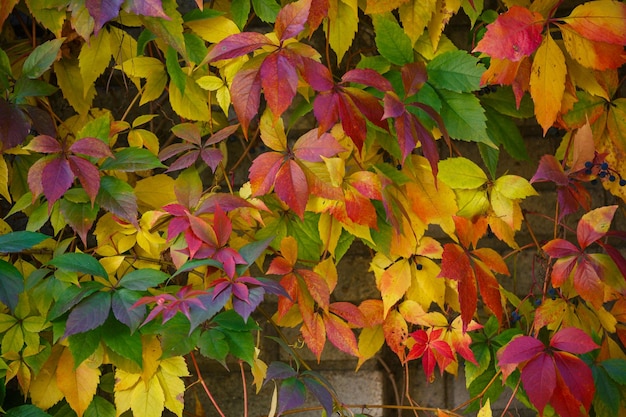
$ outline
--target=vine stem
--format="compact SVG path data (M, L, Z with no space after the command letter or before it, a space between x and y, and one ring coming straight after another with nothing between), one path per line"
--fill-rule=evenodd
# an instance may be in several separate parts
M520 378L517 383L515 388L504 409L502 412L500 417L505 417L505 415L509 408L519 388L521 382L521 378Z
M487 391L500 375L503 371L499 370L480 393L472 398L471 398L460 405L456 407L452 410L454 412L462 408L483 397Z
M194 367L198 376L198 380L201 384L203 386L204 390L215 408L221 417L226 417L222 410L217 403L211 392L205 382L203 378L193 351L189 353L194 365Z
M245 373L243 365L243 361L240 360L239 363L241 374L242 380L243 394L244 400L243 398L244 406L244 417L248 417L248 400L247 387Z

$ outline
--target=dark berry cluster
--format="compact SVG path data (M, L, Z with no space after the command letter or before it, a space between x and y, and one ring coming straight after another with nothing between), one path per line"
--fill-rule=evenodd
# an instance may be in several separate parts
M493 93L497 91L497 86L495 85L488 85L483 87L477 92L479 96L481 96L487 94Z
M610 168L608 163L606 161L599 163L595 163L591 161L586 161L585 166L584 175L592 175L595 170L598 178L612 182L619 180L619 186L626 186L626 179L622 178L620 174L614 170Z

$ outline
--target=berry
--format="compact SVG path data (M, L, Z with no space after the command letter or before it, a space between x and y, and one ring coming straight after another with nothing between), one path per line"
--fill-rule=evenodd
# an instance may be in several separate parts
M423 265L419 264L417 264L416 267L417 270L420 271L423 269Z
M593 163L590 161L586 161L584 165L587 168L591 168L593 167Z
M590 169L585 169L584 173L586 174L584 175L590 175L592 174L592 170Z
M556 290L554 288L550 288L548 291L548 295L550 296L552 300L555 300L557 295Z
M605 178L607 174L605 171L600 171L598 174L599 177L601 178Z
M520 313L519 315L518 311L513 311L511 314L511 323L514 323L520 320L521 318Z
M607 170L609 166L607 162L603 162L601 165L601 169L603 170Z
M619 185L623 187L624 186L626 186L626 180L624 179L620 179L619 184Z
M611 174L609 177L609 181L613 182L617 180L616 179L615 175Z

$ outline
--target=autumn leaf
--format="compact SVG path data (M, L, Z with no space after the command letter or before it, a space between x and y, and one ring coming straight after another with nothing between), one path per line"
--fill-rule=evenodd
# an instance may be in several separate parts
M499 59L515 62L519 61L535 52L542 42L542 32L544 20L540 13L530 11L526 7L512 6L507 12L500 14L494 22L487 26L487 32L475 47L474 51L485 52L490 56Z
M434 373L435 365L438 365L442 375L446 367L455 360L455 358L449 344L441 338L443 329L429 329L428 331L424 330L418 330L409 334L415 341L415 343L407 355L406 360L410 360L422 358L422 365L428 381L434 380Z
M74 410L79 417L82 417L92 400L96 392L100 379L100 369L94 364L87 360L76 366L72 355L69 349L65 349L59 359L56 372L57 378L57 385L72 409Z
M544 135L554 122L561 108L564 93L567 70L565 63L565 58L560 48L548 32L537 50L532 65L530 79L530 92L535 105L535 115L537 120L543 129Z
M588 411L594 396L595 388L594 381L591 370L583 361L574 355L590 352L598 347L588 335L580 329L571 327L562 329L554 334L547 348L541 341L529 336L521 336L514 339L498 353L498 363L502 370L505 380L515 368L521 368L521 381L532 403L542 415L547 404L552 405L559 415L567 417L580 415L580 407L584 407Z
M604 42L612 44L621 45L626 44L626 5L620 2L605 0L591 1L578 6L566 17L562 19L577 32L585 38L595 42Z

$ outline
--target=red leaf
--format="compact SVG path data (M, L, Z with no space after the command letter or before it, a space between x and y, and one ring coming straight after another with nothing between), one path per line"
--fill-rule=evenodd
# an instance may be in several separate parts
M549 402L556 387L556 372L554 362L551 356L545 353L540 353L533 359L528 362L523 368L521 374L521 380L531 402L536 407L541 415L545 407Z
M541 158L538 169L530 181L532 183L536 182L551 181L560 186L568 186L569 180L564 171L562 166L556 158L552 155L547 154Z
M111 151L108 144L99 139L91 137L87 137L78 140L71 145L70 144L69 150L73 152L73 153L82 154L89 156L98 158L109 157L113 157L113 153Z
M133 13L142 16L157 17L162 18L166 20L171 20L171 18L165 13L163 9L161 0L128 0L128 10Z
M342 78L342 82L348 82L360 84L376 88L380 91L385 92L394 91L391 83L378 72L372 69L366 69L356 68L345 73Z
M571 354L564 352L554 352L554 361L559 374L568 390L576 401L575 409L575 413L568 415L575 416L580 415L580 403L588 412L595 393L595 387L594 380L591 369L579 358ZM562 408L558 396L554 396L551 403L555 409ZM563 387L557 386L557 391L563 391ZM560 413L561 416L568 416L564 413Z
M340 350L351 355L358 357L360 356L358 349L358 344L355 335L346 322L342 320L334 314L324 314L323 318L326 330L326 334L329 341Z
M344 194L346 213L350 219L357 224L366 225L371 228L377 229L377 215L376 210L369 198L364 197L363 195L352 187L349 186L344 190Z
M319 26L322 22L324 18L328 15L329 5L329 0L312 0L308 20L310 28L310 32L313 33Z
M330 291L327 282L320 275L313 271L304 269L298 269L296 272L303 278L305 285L311 296L323 311L327 311L330 303Z
M456 280L458 289L462 320L463 320L463 330L465 331L473 316L476 310L478 296L474 272L471 267L470 259L463 248L456 244L449 243L444 245L441 266L441 271L438 276Z
M295 2L287 4L281 9L276 18L275 25L275 31L279 39L283 41L286 39L295 37L304 30L304 26L307 21L311 4L311 0L300 0Z
M573 395L559 374L557 374L557 385L552 397L550 403L555 410L556 414L561 417L579 417L582 415L588 415L582 413L582 409L583 405Z
M406 64L401 69L401 73L403 85L405 93L405 97L410 97L418 92L427 80L427 74L425 62L419 61L418 62Z
M293 147L293 152L296 158L310 162L323 162L323 158L328 158L336 156L337 154L346 150L343 146L341 146L334 136L328 133L324 133L318 138L317 129L313 129L301 136L296 142Z
M595 343L587 333L580 329L575 327L569 327L567 328L563 328L556 333L554 335L550 341L550 346L557 349L575 354L584 354L600 347L600 346Z
M217 246L222 247L227 244L232 232L232 224L230 219L218 204L215 210L215 213L213 221L213 228L215 232L217 240Z
M256 32L244 32L235 34L229 36L214 46L205 59L205 61L211 62L238 57L252 52L257 49L267 45L272 45L272 42L263 34Z
M249 170L249 176L251 184L252 194L254 196L263 195L269 193L276 179L276 177L282 165L283 165L285 156L281 153L277 152L265 152L254 159L254 160Z
M68 160L64 158L54 158L47 163L43 169L42 174L42 180L43 192L48 202L50 208L71 186L74 179L74 175L70 167Z
M394 92L386 93L383 99L384 107L384 113L382 117L383 119L392 118L397 118L401 116L406 114L406 108L404 104ZM399 123L397 120L396 125Z
M38 135L31 140L27 147L28 149L36 152L45 153L58 153L63 151L62 147L58 140L50 136L46 135Z
M603 206L585 214L578 223L577 228L577 234L578 242L582 250L594 242L604 237L608 231L618 205L614 205L612 206Z
M216 144L226 139L235 133L241 125L237 124L231 125L221 129L210 136L204 144L204 146Z
M234 109L241 124L244 135L247 139L247 133L250 122L256 115L260 104L261 84L261 80L259 74L259 68L256 67L239 70L233 79L231 91L231 98Z
M419 330L409 334L416 342L407 356L407 360L416 359L422 356L422 365L428 380L432 382L435 364L438 364L442 374L446 367L456 359L448 343L440 339L442 333L442 329L436 329L428 331Z
M487 26L487 31L484 36L479 42L473 52L477 51L484 52L493 57L500 59L506 59L510 61L519 61L523 58L531 55L539 46L542 40L542 31L544 20L541 14L520 6L512 6L508 11L500 15L494 22Z
M574 274L574 288L582 298L588 301L596 308L600 308L604 301L604 284L601 279L600 274L599 267L596 267L588 258L584 257L579 259Z
M301 327L301 332L304 340L307 346L316 357L319 363L321 356L326 340L326 330L325 323L321 316L317 314L310 320L305 320ZM303 313L303 319L305 316Z
M94 30L94 34L98 33L105 23L115 18L119 15L120 8L124 0L86 0L85 4L90 16L95 20Z
M518 364L522 363L531 359L545 350L545 345L539 340L529 336L521 336L514 339L498 353L498 364L502 369L505 380L511 372L516 368Z
M291 61L281 51L267 56L261 65L260 72L261 82L266 101L275 118L278 118L291 104L296 94L298 83L298 76L295 68Z
M571 13L569 17L563 19L579 33L584 37L592 41L605 42L621 45L626 45L626 4L615 1L593 1L577 6Z
M73 173L79 180L83 188L89 197L92 203L94 202L100 187L100 173L97 167L87 160L76 156L71 155L69 158L70 167Z
M331 128L336 123L340 116L340 106L341 98L339 94L332 92L328 93L324 92L317 95L313 104L313 112L319 124L319 132L325 132Z
M367 131L365 119L351 98L344 94L338 94L338 117L346 134L351 138L357 149L360 152L365 141Z
M364 315L358 307L351 303L347 302L337 302L330 304L329 311L344 319L350 324L360 328L364 327L368 327L367 321Z
M302 75L306 82L315 90L319 92L330 91L335 85L332 75L327 67L319 62L312 59L303 59Z
M360 111L368 120L377 126L385 130L389 129L387 121L383 119L384 110L378 98L362 90L351 87L346 87L342 89L345 94L349 96Z
M174 135L186 141L194 144L200 146L201 144L201 133L200 128L198 125L190 123L181 123L172 127L171 130ZM228 129L229 127L224 129Z
M570 242L563 239L553 239L544 245L542 248L550 257L555 258L562 258L568 256L574 256L579 255L580 251L575 245Z
M275 191L278 197L285 203L302 219L304 215L305 208L309 198L309 189L305 175L300 166L294 160L289 160L281 166L276 176L275 185Z
M500 289L498 282L494 276L485 265L478 261L475 261L475 267L474 269L480 292L481 297L484 302L497 318L499 323L502 324L503 310Z

